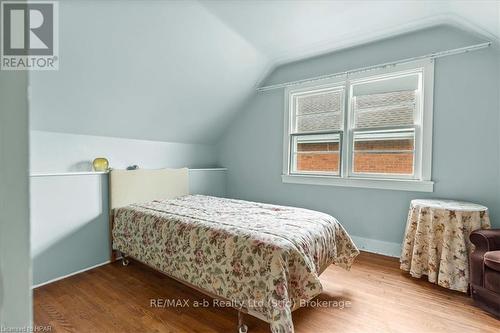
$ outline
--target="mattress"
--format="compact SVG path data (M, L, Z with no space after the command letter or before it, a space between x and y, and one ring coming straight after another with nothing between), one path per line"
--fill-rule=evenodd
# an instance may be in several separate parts
M305 209L199 195L189 195L172 199L131 205L114 210L114 220L112 234L114 248L158 270L207 292L233 302L260 316L270 323L272 332L293 332L292 311L322 292L319 276L331 263L348 269L359 252L347 233L338 221L330 215Z

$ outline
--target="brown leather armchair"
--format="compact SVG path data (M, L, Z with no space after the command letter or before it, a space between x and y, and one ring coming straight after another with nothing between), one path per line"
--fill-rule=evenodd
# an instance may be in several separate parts
M500 229L486 229L473 231L470 235L471 242L475 245L475 249L470 255L470 287L471 295L475 303L480 307L498 317L500 317Z

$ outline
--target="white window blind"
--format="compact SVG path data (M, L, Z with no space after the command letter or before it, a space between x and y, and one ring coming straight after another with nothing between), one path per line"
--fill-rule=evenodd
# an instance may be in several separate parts
M352 97L354 117L354 128L372 128L402 126L412 126L414 123L416 103L416 92L418 88L419 78L418 74L413 73L408 75L372 80L354 84L352 91Z
M354 106L355 128L368 128L383 127L413 125L414 121L415 101L415 90L410 91L401 91L384 93L367 95L356 96L354 100Z
M301 94L295 96L296 114L295 122L296 126L295 129L296 133L329 131L340 130L343 126L343 89L336 88L323 91Z

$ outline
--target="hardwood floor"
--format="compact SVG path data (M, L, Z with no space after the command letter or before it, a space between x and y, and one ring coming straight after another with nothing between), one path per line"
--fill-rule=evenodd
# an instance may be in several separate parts
M236 332L237 312L231 308L193 307L193 302L205 300L212 304L211 299L135 261L127 267L122 267L119 261L68 278L34 290L34 313L36 325L51 326L54 332ZM324 291L316 300L350 302L349 307L306 307L293 312L296 333L313 332L340 332L344 333L357 332L485 332L498 332L500 322L474 306L466 295L441 288L422 280L414 279L400 271L397 259L362 252L350 272L331 265L321 276ZM151 299L187 299L191 307L151 307ZM244 316L250 332L269 332L268 324L252 317Z

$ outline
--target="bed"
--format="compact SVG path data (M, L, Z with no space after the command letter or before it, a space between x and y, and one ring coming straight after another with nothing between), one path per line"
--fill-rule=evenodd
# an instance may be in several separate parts
M233 307L268 322L272 332L293 332L292 311L322 292L319 275L332 263L348 269L359 252L347 233L337 220L329 215L311 210L200 195L188 195L188 169L156 170L112 171L110 175L110 202L112 221L112 248L149 266L214 298L230 301ZM240 318L240 331L245 331Z

